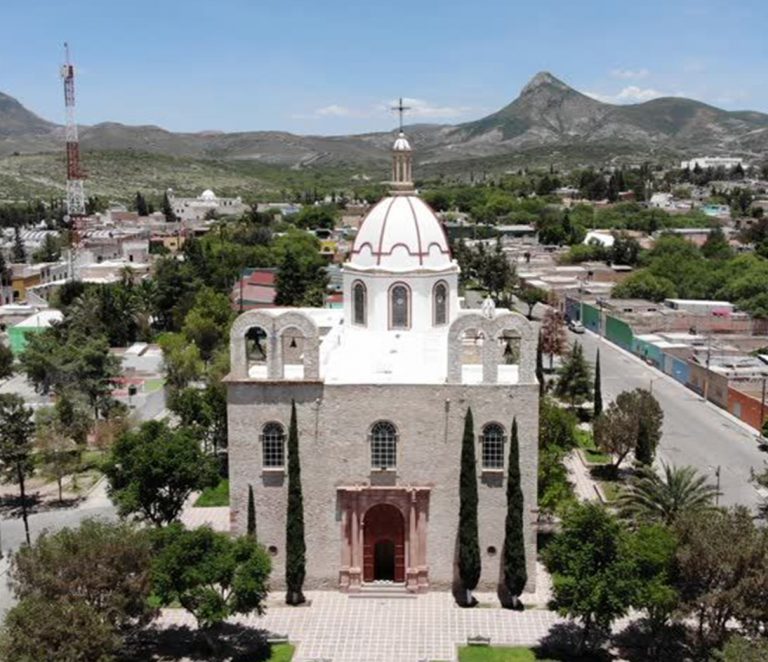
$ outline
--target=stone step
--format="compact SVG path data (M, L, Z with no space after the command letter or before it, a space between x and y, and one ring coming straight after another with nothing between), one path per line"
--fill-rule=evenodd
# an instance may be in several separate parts
M416 599L416 595L407 591L404 584L384 583L374 583L370 584L365 584L361 587L359 592L350 593L348 597L360 599L371 598L379 599L383 598L390 599Z

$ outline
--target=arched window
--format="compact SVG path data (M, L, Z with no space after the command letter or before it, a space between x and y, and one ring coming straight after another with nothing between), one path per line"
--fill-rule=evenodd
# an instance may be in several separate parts
M489 423L483 427L481 439L482 451L482 467L485 469L503 469L504 465L504 431L502 427L495 423Z
M397 432L395 426L391 423L387 421L379 421L373 425L370 432L371 462L372 467L378 469L387 469L396 467L397 452Z
M406 329L410 327L410 290L405 284L397 283L390 288L390 328L395 329Z
M433 292L433 322L435 326L447 324L447 308L448 304L447 300L448 292L448 288L445 282L441 281L435 285Z
M280 468L284 467L284 461L285 453L284 449L285 443L285 433L282 425L275 422L271 422L264 425L261 436L263 459L263 467L268 468Z
M362 282L358 281L353 284L353 320L354 324L365 326L367 322L367 301L365 285Z

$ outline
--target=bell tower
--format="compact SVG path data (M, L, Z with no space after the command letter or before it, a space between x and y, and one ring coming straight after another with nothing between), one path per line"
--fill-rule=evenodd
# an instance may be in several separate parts
M403 113L410 108L403 105L403 98L400 98L397 106L391 108L399 112L399 132L392 149L392 181L391 192L393 195L402 194L412 194L414 190L412 179L412 152L410 144L403 130Z

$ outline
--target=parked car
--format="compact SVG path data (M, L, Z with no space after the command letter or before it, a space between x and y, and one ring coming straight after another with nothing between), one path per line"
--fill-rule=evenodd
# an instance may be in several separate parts
M581 322L577 320L571 320L568 324L568 328L574 333L578 334L582 334L585 332L585 328Z

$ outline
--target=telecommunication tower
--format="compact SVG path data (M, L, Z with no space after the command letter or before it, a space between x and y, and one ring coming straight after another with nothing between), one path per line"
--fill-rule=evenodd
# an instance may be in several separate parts
M65 62L61 68L61 76L63 80L66 112L66 126L65 133L67 164L66 201L67 211L73 232L77 233L80 223L86 212L83 182L85 175L81 168L80 160L78 132L75 117L75 88L74 84L75 72L74 66L71 62L68 44L65 41Z

